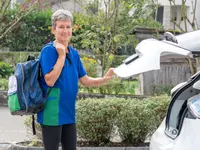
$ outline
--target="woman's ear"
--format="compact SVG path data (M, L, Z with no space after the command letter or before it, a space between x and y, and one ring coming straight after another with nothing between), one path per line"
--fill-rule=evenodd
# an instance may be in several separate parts
M52 25L51 27L51 31L53 35L55 33L55 29Z

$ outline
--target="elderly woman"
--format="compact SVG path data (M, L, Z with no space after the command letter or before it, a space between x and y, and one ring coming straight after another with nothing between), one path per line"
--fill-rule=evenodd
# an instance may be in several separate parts
M61 141L63 150L75 150L76 148L77 135L76 133L75 106L76 98L78 91L78 81L85 86L99 86L106 83L111 79L114 74L113 68L110 68L104 77L98 78L93 78L88 76L80 59L78 52L72 47L68 44L72 35L72 30L73 16L66 10L61 9L53 13L52 18L52 32L55 36L55 40L45 45L42 50L40 57L40 63L42 71L42 86L47 93L51 86L51 90L44 108L37 116L37 121L41 124L43 141L45 150L57 150Z

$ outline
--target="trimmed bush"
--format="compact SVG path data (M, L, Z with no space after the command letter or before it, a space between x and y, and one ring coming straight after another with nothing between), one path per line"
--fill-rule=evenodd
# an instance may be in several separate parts
M171 99L170 98L169 96L165 95L160 95L162 96L158 96L150 97L146 99L145 100L146 109L147 107L151 112L152 110L152 112L155 117L155 121L153 125L152 131L153 131L158 128L160 124L163 120L163 119L166 115L168 107L169 104ZM150 134L152 134L151 132Z
M85 140L89 141L91 144L98 145L103 145L108 143L112 135L112 131L116 116L118 112L119 107L117 107L116 102L113 100L105 99L107 100L99 99L89 99L85 100L81 100L77 102L77 126L79 138Z
M110 139L114 137L116 133L115 130L116 128L120 134L123 143L130 145L136 146L140 145L144 143L146 138L151 135L160 124L165 116L169 101L167 96L162 96L158 97L152 97L145 99L141 100L135 99L123 99L119 98L111 99L91 99L81 100L77 101L76 111L77 119L76 125L77 123L78 138L80 141L84 141L88 143L92 146L104 146L110 142ZM25 124L32 133L31 122L31 118L27 118ZM37 136L41 141L41 128L37 123Z
M166 114L169 103L169 97L165 95L161 95L163 96L152 97L146 98L148 99L138 100L130 100L130 99L126 102L125 107L119 114L117 120L117 125L119 129L119 131L123 139L123 142L136 145L139 145L144 142L147 137L147 136L151 136L152 134L158 127L160 125Z
M132 144L136 144L144 143L145 139L149 132L151 132L152 128L152 123L153 123L155 119L153 113L145 106L143 101L135 99L136 100L129 100L131 99L127 100L124 106L123 111L119 112L118 116L117 117L117 125L119 129L119 132L122 138L124 143Z

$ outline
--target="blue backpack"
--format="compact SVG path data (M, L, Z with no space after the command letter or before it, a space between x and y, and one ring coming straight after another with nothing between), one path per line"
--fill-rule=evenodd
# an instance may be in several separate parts
M39 59L35 59L34 57L30 56L29 56L28 61L21 63L16 64L16 69L13 75L9 77L8 90L8 106L12 115L32 115L33 121L32 123L33 127L33 134L35 134L34 115L43 109L45 105L46 100L49 94L51 89L50 89L46 95L44 91L41 86L40 82L41 78L41 74L40 67Z

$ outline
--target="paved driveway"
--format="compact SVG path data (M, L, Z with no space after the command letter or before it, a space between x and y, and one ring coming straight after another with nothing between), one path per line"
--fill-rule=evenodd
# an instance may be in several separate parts
M8 107L6 107L0 106L0 142L18 142L26 140L24 139L28 139L31 138L27 136L27 132L25 127L24 124L24 118L26 117L18 116L13 116L11 115L9 110Z

